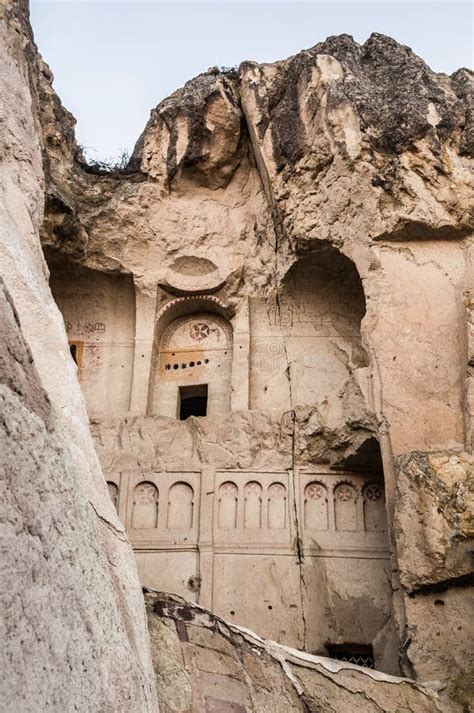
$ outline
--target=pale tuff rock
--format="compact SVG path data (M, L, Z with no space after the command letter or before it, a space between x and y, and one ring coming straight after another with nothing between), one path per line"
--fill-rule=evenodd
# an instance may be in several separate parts
M266 712L285 713L292 711L306 713L344 713L350 712L371 713L405 711L412 713L454 713L462 709L441 699L435 694L409 680L385 675L358 666L308 654L264 640L250 631L231 625L207 611L178 596L149 591L145 594L160 709L163 713L248 713Z
M9 415L20 438L45 454L39 471L55 490L31 528L47 547L58 540L43 523L57 522L62 532L74 531L77 513L84 519L71 566L62 568L60 583L77 592L79 569L90 577L80 612L97 612L97 591L103 599L93 627L76 623L80 650L101 652L85 686L80 685L86 673L73 666L78 695L95 695L101 709L126 710L130 698L142 711L155 709L143 612L124 529L130 536L143 585L178 591L216 613L204 614L193 605L157 595L167 609L149 616L158 691L164 710L228 711L307 710L450 710L450 704L409 681L366 672L286 648L290 646L325 655L356 643L381 672L406 674L467 706L472 693L469 672L469 503L474 392L472 346L472 227L469 164L472 139L469 72L438 76L407 48L376 33L361 47L348 36L336 37L271 66L247 62L235 70L212 70L193 79L154 109L126 169L107 171L86 165L74 137L74 120L53 92L51 72L34 50L19 4L5 5L5 61L1 68L7 112L3 133L5 279L38 373L7 360L8 398L23 402ZM50 295L37 234L42 221L41 238L49 269L51 290L63 317L74 362L69 356L61 317ZM40 681L54 680L64 710L64 676L54 663ZM107 478L110 498L94 451L76 375L81 384L99 459ZM279 647L223 623L219 616L249 627ZM26 573L17 586L33 595L35 590ZM64 620L56 616L58 640L67 633ZM59 539L54 562L62 561L65 538ZM19 480L32 470L21 455ZM115 634L113 653L105 644L111 626ZM54 578L45 565L45 588ZM20 349L11 336L10 355Z
M474 669L474 657L470 641L472 637L471 612L474 605L472 573L474 461L470 453L442 451L425 453L417 452L404 455L398 461L397 493L394 525L401 584L410 594L406 599L407 628L406 635L408 663L416 670L418 678L436 687L456 691L456 698L466 705L473 698L472 673Z
M130 710L130 700L142 711L157 711L143 605L131 548L110 502L89 432L83 399L69 356L63 322L48 287L48 272L38 240L44 205L44 182L35 77L37 59L28 23L26 3L0 2L0 150L1 154L0 249L3 277L9 292L1 288L0 391L1 407L0 450L2 454L1 501L2 573L0 584L2 654L0 707L4 712L91 710L115 712Z
M467 485L472 434L471 302L472 224L469 176L472 131L468 71L460 70L451 77L435 74L407 48L376 33L361 47L348 36L334 37L287 60L268 65L247 62L234 71L209 70L156 106L125 170L107 173L85 165L72 139L73 119L61 106L43 71L39 87L47 166L46 213L41 236L51 270L51 286L80 355L78 365L99 456L121 518L130 533L144 585L186 593L215 612L283 643L322 653L350 641L372 646L377 668L391 673L406 672L465 702L469 696L469 659L464 656L468 589ZM207 417L178 420L181 396L190 388L199 399L209 386ZM444 609L454 637L438 628L440 605L432 586L447 587ZM222 350L206 348L208 333L221 340ZM178 511L186 527L173 531ZM386 500L387 519L377 509Z
M2 515L2 581L0 592L2 615L1 630L3 662L0 690L0 708L6 713L33 710L57 711L74 710L128 711L130 698L135 700L140 710L155 711L153 685L148 675L148 645L145 626L141 614L142 603L129 547L124 536L100 519L86 496L80 480L79 455L64 439L64 428L42 387L12 303L2 286L1 302L2 350L0 357L0 386L2 474L1 485Z
M474 524L472 516L474 509L474 458L468 453L451 453L445 452L413 453L400 457L398 467L396 516L395 523L402 584L410 592L447 585L451 582L461 584L472 573L472 538L474 534Z

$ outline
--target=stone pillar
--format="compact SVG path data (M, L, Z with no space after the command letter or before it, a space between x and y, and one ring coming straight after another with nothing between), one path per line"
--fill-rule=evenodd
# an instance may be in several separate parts
M135 322L135 345L132 386L130 404L130 411L136 415L145 415L147 410L149 382L151 374L156 304L156 293L151 295L142 291L135 282L136 317Z
M232 411L245 410L249 410L249 370L250 348L249 305L247 300L245 300L232 321L233 331L233 354L231 408Z
M215 489L215 469L211 467L202 468L201 483L200 509L198 546L199 554L199 572L201 579L201 583L198 601L199 604L209 609L213 608L214 553L213 550L213 541Z

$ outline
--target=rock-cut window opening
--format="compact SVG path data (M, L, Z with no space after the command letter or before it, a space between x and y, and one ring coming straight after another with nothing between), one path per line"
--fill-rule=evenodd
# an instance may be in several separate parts
M347 662L374 669L374 657L372 645L347 643L349 644L327 644L326 646L329 656L334 659Z
M190 416L223 416L231 410L233 340L232 328L228 320L216 313L196 310L183 315L178 315L162 329L160 319L155 329L155 346L152 382L150 390L149 413L170 418L184 420ZM183 308L192 309L193 305L186 303Z
M203 417L207 415L208 389L207 383L194 386L183 386L179 388L179 398L178 407L180 420L185 420L191 416Z

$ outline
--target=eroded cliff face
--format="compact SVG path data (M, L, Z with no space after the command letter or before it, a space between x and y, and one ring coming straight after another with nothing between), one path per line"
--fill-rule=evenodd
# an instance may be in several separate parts
M0 2L0 150L1 154L0 249L3 279L1 283L0 436L2 459L1 491L2 575L0 584L2 657L0 707L4 711L48 710L53 711L78 710L127 711L132 699L140 710L157 711L143 603L133 555L123 528L111 504L90 435L84 403L74 369L65 357L68 347L63 321L49 290L47 269L39 238L44 202L44 179L42 161L42 143L35 86L37 57L28 23L26 3Z
M243 298L264 294L270 304L295 260L327 241L354 261L365 288L366 312L362 326L363 342L374 364L372 379L383 379L384 414L377 403L370 404L379 421L389 421L392 446L396 455L412 450L464 446L464 386L459 372L466 367L466 333L460 314L467 290L466 267L470 249L469 156L471 130L469 111L469 73L462 69L450 78L435 74L408 49L383 36L373 35L362 47L346 36L331 39L290 59L270 65L243 64L238 71L224 73L214 70L193 80L154 109L125 174L97 175L74 160L78 153L72 138L73 121L59 103L47 82L42 82L42 117L49 164L48 207L43 234L45 248L59 251L94 269L132 274L143 295L154 295L174 259L192 256L215 261L227 280L220 294L231 311L240 308ZM436 314L430 314L430 329L421 331L416 370L412 366L413 333L432 304L443 302ZM423 395L426 411L432 414L422 429L413 429L405 414L417 411L419 394ZM410 330L396 334L397 348L394 354L394 325L399 325L405 314L410 315ZM352 373L365 365L360 360L349 365L354 400L360 375ZM372 399L379 402L382 385L376 382ZM366 424L363 399L355 408ZM436 347L441 334L445 344L441 354ZM433 369L438 371L435 389L432 384Z
M472 250L469 175L472 135L469 72L461 69L451 77L435 74L408 49L376 33L362 47L347 36L332 38L287 60L269 65L246 63L228 73L214 69L192 80L153 110L126 170L104 173L86 166L74 141L74 121L55 95L50 71L38 56L31 57L44 145L46 207L41 238L51 272L51 284L75 352L99 456L120 514L130 532L145 585L188 590L203 604L283 642L323 653L327 644L354 641L373 646L376 663L387 672L402 670L466 701L469 663L463 639L468 591L466 484L472 476ZM178 389L210 385L208 416L179 421ZM183 534L169 527L173 487L179 485L181 520L190 506L189 528ZM201 343L211 334L224 340L226 360ZM387 527L375 513L385 485ZM245 506L255 494L257 520L245 519ZM224 494L235 504L235 527L229 507L219 517ZM440 635L441 608L452 633ZM447 587L442 607L432 586ZM286 510L270 510L283 492ZM223 396L214 399L212 383Z

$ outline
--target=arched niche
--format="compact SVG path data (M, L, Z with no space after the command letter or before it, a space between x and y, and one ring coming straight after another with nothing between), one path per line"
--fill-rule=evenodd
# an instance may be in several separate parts
M262 526L262 486L256 481L249 481L244 488L244 527L247 529L260 529Z
M194 493L193 488L188 484L183 482L179 482L172 485L169 491L167 522L168 529L191 529L193 525Z
M335 525L337 531L357 531L357 498L358 496L356 488L350 483L343 482L336 486L334 490L334 503Z
M369 482L364 487L362 493L363 497L364 529L368 532L378 532L385 533L387 530L387 523L385 503L384 489L382 484L378 482Z
M287 493L285 485L276 481L270 485L268 489L268 529L284 529L287 525Z
M306 529L312 529L322 531L328 530L328 498L327 489L321 482L313 481L306 486L304 494L304 525Z
M136 485L133 492L132 515L132 529L153 529L157 527L158 523L158 512L159 496L158 489L152 482L143 482Z
M236 484L230 481L228 481L221 484L218 494L218 525L220 529L235 529L237 525L238 489Z
M218 416L230 412L233 350L233 332L224 308L216 297L182 298L170 302L158 317L156 329L148 413L184 420L191 415L200 416Z
M362 346L360 326L366 310L365 297L361 279L353 262L330 244L324 242L310 253L299 258L285 276L273 306L268 298L254 298L251 307L251 324L259 326L251 335L252 371L250 378L250 408L289 408L299 405L307 406L338 399L341 391L351 379L353 369L368 365L368 357Z
M107 486L109 495L116 510L118 510L119 496L119 489L116 483L112 481L107 481Z
M362 488L363 527L366 532L381 533L381 543L387 541L388 535L388 526L385 493L385 487L383 463L380 445L378 439L374 436L365 440L357 449L354 454L347 457L340 463L348 470L363 475L366 481Z

